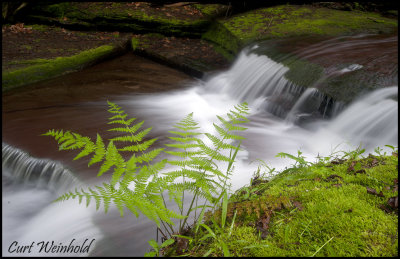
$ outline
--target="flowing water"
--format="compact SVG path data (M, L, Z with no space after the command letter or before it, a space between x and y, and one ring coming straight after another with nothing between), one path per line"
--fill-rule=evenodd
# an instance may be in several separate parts
M35 241L31 253L22 255L54 255L54 253L39 252L38 242L53 242L57 245L69 245L74 239L74 245L87 245L94 240L90 247L90 253L83 251L64 255L117 256L142 256L149 248L146 241L155 237L155 225L142 216L137 219L130 215L120 218L118 211L112 210L107 214L96 212L93 203L87 208L74 200L62 203L50 203L71 187L99 184L100 179L95 178L95 169L88 169L85 161L71 163L72 154L57 152L56 145L45 144L54 140L37 136L50 128L64 128L95 137L95 131L105 135L103 128L107 119L105 97L121 106L129 115L145 120L145 127L153 126L152 137L158 137L160 146L167 142L167 131L172 129L172 125L192 111L203 132L213 132L212 122L217 122L215 115L224 115L236 104L246 101L251 109L250 123L244 134L247 139L243 143L244 151L239 152L232 181L233 190L247 184L258 166L257 159L261 159L278 170L295 161L274 157L280 152L295 154L300 149L309 161L314 161L317 155L329 155L336 150L351 150L360 145L370 152L378 146L398 145L398 104L397 63L392 58L397 52L397 37L365 36L332 39L293 50L296 55L323 65L325 75L309 88L293 82L286 77L289 68L282 63L255 52L261 45L250 46L241 52L230 69L216 73L203 80L193 80L189 83L179 83L181 88L157 93L128 94L132 87L140 88L139 84L125 79L127 90L102 93L96 90L97 98L64 101L56 92L52 100L44 99L45 105L38 101L9 109L3 114L3 178L3 255L19 255L12 249L17 249L15 241L21 246L29 246ZM339 101L325 94L321 86L325 79L362 70L373 69L375 63L374 78L363 77L361 84L370 83L375 85L366 92L361 92L348 102ZM82 84L76 87L65 86L71 90L66 97L74 96L76 88L82 88ZM86 73L98 73L99 66L82 72L80 79ZM35 158L14 146L22 147L36 157L47 157L53 160ZM104 90L121 83L121 79L115 82L106 83ZM45 86L32 89L24 96L31 96ZM379 59L375 58L380 46L382 51ZM36 133L32 138L24 127ZM59 86L68 81L64 78L58 81ZM378 73L383 80L375 80ZM333 62L342 65L334 67Z

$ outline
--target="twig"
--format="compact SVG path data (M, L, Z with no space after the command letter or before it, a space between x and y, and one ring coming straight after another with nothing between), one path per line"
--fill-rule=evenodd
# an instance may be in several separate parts
M309 257L314 257L314 255L318 253L325 245L331 241L334 237L333 237L329 240L323 245L312 255Z

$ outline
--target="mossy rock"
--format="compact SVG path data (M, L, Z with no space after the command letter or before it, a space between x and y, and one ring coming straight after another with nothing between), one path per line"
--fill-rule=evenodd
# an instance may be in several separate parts
M227 65L229 59L220 54L209 42L198 39L179 38L173 37L167 37L161 34L155 33L150 33L134 37L131 40L131 46L133 51L137 54L182 71L192 76L200 78L204 76L207 73L215 70Z
M253 10L245 13L238 14L226 19L222 18L218 20L218 26L212 26L208 32L203 35L205 39L218 43L224 48L235 53L242 47L252 42L259 40L266 39L283 38L296 36L313 35L333 36L354 34L359 33L388 33L396 31L398 23L396 19L385 18L378 14L369 12L353 11L343 11L305 5L301 6L291 5L281 5L278 6Z
M136 3L84 2L67 2L56 4L41 6L33 10L33 14L27 17L28 20L37 21L44 23L50 23L65 27L77 29L119 31L126 31L140 33L150 33L148 32L162 33L166 35L188 36L199 37L208 28L210 21L208 17L190 17L182 16L178 18L166 11L158 11L148 7L145 12L141 9L129 8L128 4L134 5Z
M207 16L213 18L220 16L225 15L229 8L229 6L221 4L194 4L195 7L202 12L202 14Z
M363 69L333 79L323 80L324 68L308 61L299 59L294 56L288 57L288 53L280 52L279 41L294 41L306 38L325 39L332 37L362 33L391 33L397 30L397 20L384 17L379 14L370 12L336 10L308 5L281 5L267 8L262 8L235 15L229 18L219 18L202 37L211 42L224 52L234 56L244 47L254 43L264 42L268 47L256 49L254 52L261 55L266 55L273 60L286 66L290 69L285 75L288 80L302 87L314 87L316 83L319 84L318 89L329 97L347 103L351 101L362 92L375 89L378 82L374 79L369 80L369 76L363 76L370 72ZM356 84L356 87L348 87L352 83Z
M60 57L53 59L40 59L19 61L22 64L26 64L26 67L14 70L2 71L2 90L3 92L11 89L17 87L37 82L48 79L68 73L80 70L108 58L111 58L122 53L126 50L125 47L109 45L104 45L93 49L87 50L75 55L67 57Z
M209 231L199 231L196 240L202 240L188 247L185 256L202 256L212 249L210 256L222 256L228 249L231 256L267 257L278 256L298 257L311 256L398 256L398 219L397 208L394 201L398 199L398 179L397 168L398 162L397 151L389 155L370 155L364 158L353 156L358 151L352 151L345 159L329 157L313 164L292 166L268 181L255 182L238 190L229 200L227 212L227 222L224 228L218 229L212 224L205 222L214 232L215 236L209 235ZM207 218L217 220L221 215L221 209L212 214ZM241 210L240 217L238 211L232 226L233 209ZM260 234L260 224L263 220L264 236ZM225 251L221 248L221 243L225 244Z

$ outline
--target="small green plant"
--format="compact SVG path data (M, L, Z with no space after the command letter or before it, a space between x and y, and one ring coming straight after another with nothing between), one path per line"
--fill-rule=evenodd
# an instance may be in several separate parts
M304 167L313 163L306 161L304 156L302 156L302 153L299 149L298 152L297 156L292 155L287 153L281 152L276 155L276 157L287 158L289 158L294 160L297 162L292 166L295 167Z
M160 255L161 250L166 247L173 244L176 241L173 239L169 239L165 241L160 245L158 245L158 243L154 240L150 240L149 243L152 246L153 250L153 251L148 252L143 256L148 257L159 257Z
M363 154L365 151L365 149L362 149L360 144L355 150L347 151L349 152L343 151L342 152L343 154L342 159L346 159L344 158L351 160L355 160L363 156L360 155Z
M95 143L89 138L73 132L60 130L50 130L42 135L54 137L58 143L60 150L82 150L73 160L92 155L88 166L101 162L98 177L112 169L111 179L109 183L91 188L71 191L59 197L56 201L62 201L78 198L80 204L85 198L87 207L93 199L96 203L96 210L103 204L106 213L111 203L115 204L123 217L125 207L138 217L140 212L158 225L157 229L162 235L164 240L169 240L176 233L182 233L187 223L189 216L195 214L195 221L200 222L199 218L196 213L198 209L202 209L201 218L206 207L216 208L222 198L225 200L229 186L229 179L233 169L233 164L240 147L240 143L244 138L234 133L247 129L239 125L247 122L248 107L246 102L236 106L227 115L228 119L218 116L221 125L213 124L217 134L197 132L199 128L190 113L175 126L176 130L169 132L175 136L169 138L175 143L165 145L170 149L164 152L178 159L172 160L163 159L154 163L155 159L165 148L150 149L157 139L149 139L147 136L151 128L140 130L144 122L134 123L137 118L129 118L122 108L112 102L108 102L109 111L112 115L108 124L119 125L108 130L120 134L108 140L107 145L98 133ZM177 203L179 208L179 213L167 208L164 193L168 193L169 198ZM149 241L150 245L154 248L154 252L146 255L159 255L159 250L171 244L171 241L164 243L159 247L154 241ZM194 194L188 209L183 207L186 192ZM160 171L165 169L168 164L178 169L164 173ZM175 231L172 218L179 219L179 228ZM204 142L200 136L204 136L211 141L211 145ZM205 200L203 205L198 205L199 197ZM223 165L227 165L226 169L221 169Z
M211 248L202 256L209 256L213 252L218 252L217 249L221 249L225 257L230 257L231 255L227 245L231 236L236 216L236 211L233 217L228 233L225 233L224 229L226 221L227 215L228 199L227 194L225 191L223 194L222 210L221 219L221 226L219 226L213 218L212 220L214 232L210 227L205 224L201 223L200 226L204 228L208 233L198 240L201 242L206 239L212 237L219 246Z

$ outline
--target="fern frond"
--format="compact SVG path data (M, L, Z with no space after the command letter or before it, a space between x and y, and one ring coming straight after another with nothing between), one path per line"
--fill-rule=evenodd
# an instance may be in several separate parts
M245 139L244 137L237 135L233 134L229 134L228 131L225 130L221 127L215 124L213 124L219 135L225 139L237 140L241 140Z
M158 139L151 139L135 145L126 146L123 148L117 149L120 151L126 151L137 152L141 152L146 150Z
M203 142L201 141L199 141L199 145L202 151L210 157L210 158L214 160L214 159L218 161L222 161L231 162L231 159L228 157L222 154L217 150L219 149L215 149L208 146Z
M83 146L83 150L76 156L72 159L75 160L76 160L80 158L88 155L96 151L96 146L88 137L84 137L78 136L77 138L77 142L81 142Z
M112 166L116 165L118 159L120 156L122 160L122 156L118 153L117 149L113 143L114 142L110 141L107 147L105 158L105 160L100 169L97 176L101 176L104 172L108 171Z
M153 150L146 153L142 152L142 154L138 156L137 157L137 162L140 163L146 162L147 163L151 162L154 158L158 156L164 149L165 148L156 148L158 149L153 149Z
M188 132L172 131L168 131L169 133L180 136L185 138L189 136L197 136L202 134L203 133L195 132ZM182 128L179 129L186 130L188 129L186 128L180 127Z
M95 153L94 155L88 164L88 166L89 166L95 163L100 162L102 161L106 153L105 145L104 144L100 135L98 134L97 133L96 145L95 149Z
M51 129L53 130L49 130L45 133L41 135L46 136L50 136L54 137L57 142L58 140L58 139L64 135L63 130L57 130Z
M70 131L63 132L63 130L52 130L42 135L54 137L57 141L59 145L59 149L62 150L70 150L74 149L83 148L83 150L76 156L75 156L74 160L76 160L84 156L86 156L90 154L96 150L96 145L91 141L89 137L84 137L79 134L75 133L71 133Z
M194 137L189 137L192 136L200 135L203 133L193 132L186 132L184 137L169 137L170 139L175 141L181 143L196 142L198 138ZM181 132L176 132L179 133Z
M197 148L200 146L196 143L188 143L180 144L182 143L177 143L175 144L165 144L166 146L180 149L188 149ZM197 141L197 139L192 138L194 139L190 140L191 141Z
M107 124L116 123L124 124L127 127L121 128L123 127L109 129L108 131L113 131L126 132L134 134L139 128L143 125L144 121L142 121L138 123L131 127L128 127L130 123L130 120L126 121L125 120L121 122L119 121L115 122L115 121L110 122ZM134 119L133 117L132 119Z
M111 178L110 184L113 186L115 186L118 181L119 183L119 181L121 177L125 172L125 164L121 163L119 163L114 169L114 171Z
M231 150L229 149L234 149L237 147L227 143L225 143L217 137L214 135L209 133L205 133L205 134L212 142L214 146L220 149L226 149Z
M132 135L125 136L112 138L111 140L114 141L132 142L138 142L142 141L145 136L150 132L152 128L148 128L134 135L133 134L132 132L128 132L132 134Z
M113 120L118 119L125 120L125 118L129 115L125 114L121 115L122 114L117 114L117 115L110 117L109 120Z
M227 130L232 131L243 131L247 129L248 128L238 126L234 126L234 124L241 123L245 122L242 119L241 121L234 119L231 121L230 122L225 120L223 117L219 116L217 116L217 117L222 124L224 125ZM228 116L229 118L229 114L228 112Z

